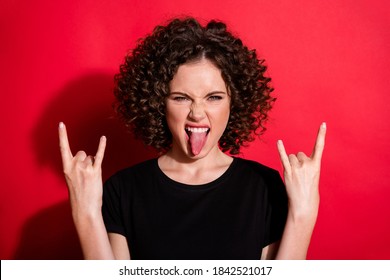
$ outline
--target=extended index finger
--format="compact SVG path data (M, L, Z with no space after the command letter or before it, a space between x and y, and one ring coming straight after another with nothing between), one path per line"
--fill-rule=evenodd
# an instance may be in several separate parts
M65 125L61 122L59 125L59 130L58 128L59 136L59 140L60 150L63 164L63 168L64 167L70 162L73 157L73 156L70 149L67 133Z
M313 159L319 161L321 160L325 144L326 128L326 122L322 123L319 129L316 141L311 157Z

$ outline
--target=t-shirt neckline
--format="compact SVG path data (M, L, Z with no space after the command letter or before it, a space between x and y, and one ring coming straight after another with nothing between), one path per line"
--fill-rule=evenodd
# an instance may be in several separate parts
M165 174L161 169L158 164L158 159L157 157L154 161L154 166L159 179L166 184L171 186L177 188L193 191L206 190L216 187L222 182L229 178L235 167L237 163L238 159L239 158L233 157L232 156L233 160L225 172L219 176L219 177L212 181L204 184L195 185L182 183L174 180Z

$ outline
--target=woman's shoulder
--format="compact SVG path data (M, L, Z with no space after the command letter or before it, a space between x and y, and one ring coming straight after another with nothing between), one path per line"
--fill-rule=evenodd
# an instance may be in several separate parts
M282 200L287 197L284 183L280 174L279 171L254 160L250 160L239 158L235 159L240 166L241 164L241 169L239 173L241 178L251 178L252 181L260 181L264 183L257 185L264 187L268 191L270 199L278 199Z
M246 159L237 157L235 157L235 160L239 168L243 168L249 171L251 171L265 175L268 174L279 174L279 172L277 170L263 164L257 161L253 160Z
M108 178L107 182L112 181L127 181L135 177L146 178L148 178L155 170L157 166L157 158L152 158L135 164L133 165L120 170L115 173Z
M245 177L254 179L261 180L267 185L273 186L276 185L284 186L282 178L278 170L272 168L261 163L257 161L247 159L239 158L235 158L237 166L237 173L240 174L240 177L245 178Z

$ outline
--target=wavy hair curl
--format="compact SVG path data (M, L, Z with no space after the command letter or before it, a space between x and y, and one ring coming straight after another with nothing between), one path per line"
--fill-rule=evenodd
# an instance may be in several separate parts
M185 63L205 58L211 61L221 70L222 76L228 88L231 99L230 117L226 128L219 142L221 150L234 155L239 153L240 147L255 139L254 135L262 135L266 129L265 124L268 118L268 113L276 99L269 94L274 90L270 85L271 78L265 76L266 67L263 60L258 58L255 50L248 49L239 38L232 35L223 22L212 20L204 27L194 18L172 19L166 26L157 26L151 34L139 40L137 46L126 55L124 63L120 67L120 72L115 75L115 84L114 93L116 100L114 106L116 111L129 129L146 144L152 146L162 152L168 150L172 143L172 136L165 119L165 101L170 92L169 85L179 66Z

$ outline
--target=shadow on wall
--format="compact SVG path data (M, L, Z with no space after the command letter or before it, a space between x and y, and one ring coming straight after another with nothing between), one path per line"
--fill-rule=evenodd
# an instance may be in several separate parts
M97 149L100 137L104 134L107 138L107 145L103 165L103 179L105 180L114 173L119 170L152 157L156 155L154 151L145 147L142 142L133 138L116 116L111 104L114 102L113 89L113 76L101 73L96 73L85 76L71 82L67 85L58 93L52 95L57 97L49 104L46 110L43 114L32 135L32 140L39 165L52 167L57 174L63 178L57 129L59 121L63 121L66 124L72 153L75 154L80 150L84 150L87 154L95 155Z
M117 171L134 164L156 156L155 152L151 148L147 149L140 140L135 140L120 121L116 117L112 107L114 99L112 91L113 85L113 76L105 73L93 73L70 82L59 92L54 93L55 98L46 108L32 134L32 143L36 156L36 160L40 166L49 166L62 180L63 176L59 150L57 128L60 121L66 123L71 150L74 155L80 150L84 150L88 154L95 155L100 135L105 135L107 139L107 144L103 166L103 181ZM26 224L22 233L22 240L15 256L16 259L78 259L82 257L77 236L73 224L69 205L66 201L43 211L31 218Z
M24 226L20 243L18 248L14 257L16 259L31 260L35 259L42 260L49 260L58 259L63 260L82 259L83 257L77 234L72 219L70 206L68 201L65 201L54 206L48 208L31 217Z

